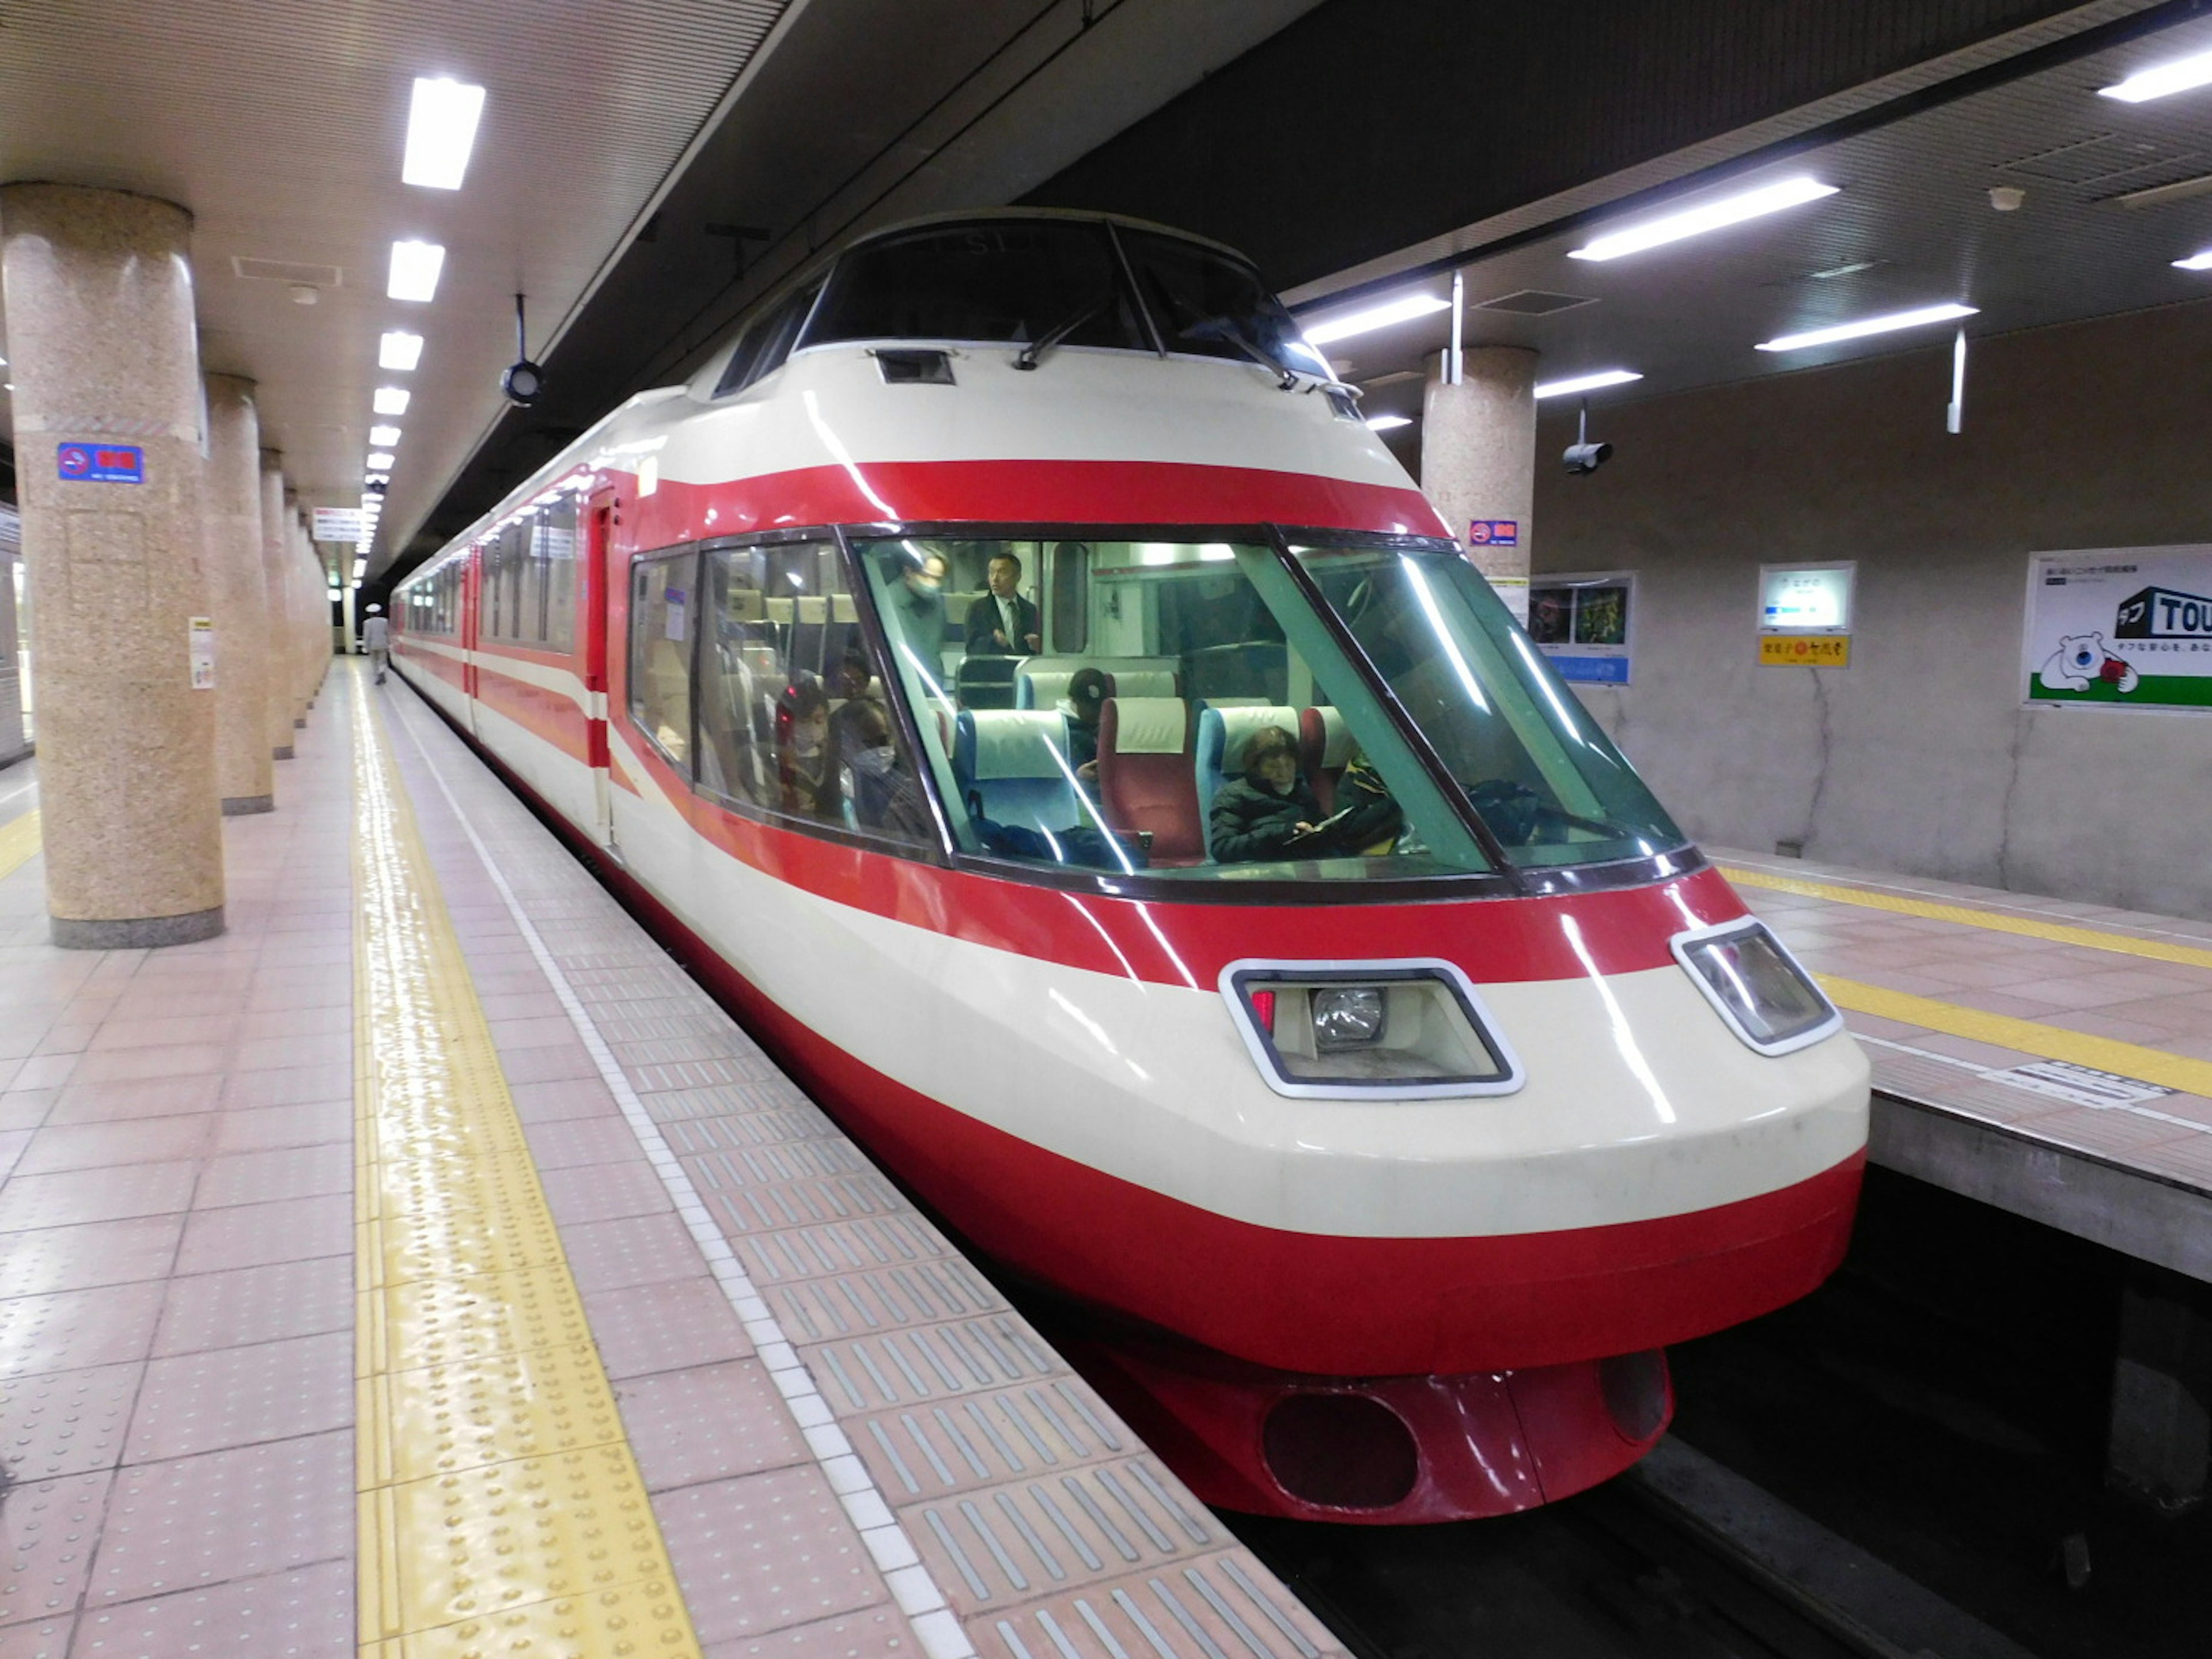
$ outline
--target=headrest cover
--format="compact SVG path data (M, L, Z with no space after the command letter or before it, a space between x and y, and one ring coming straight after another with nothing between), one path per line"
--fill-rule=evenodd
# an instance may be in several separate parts
M975 721L975 743L972 776L978 781L1002 779L1064 778L1066 772L1058 759L1064 740L1064 720L1057 712L1026 710L973 710L963 716Z
M1187 706L1182 699L1172 697L1115 697L1111 705L1116 711L1115 752L1125 755L1150 754L1181 754L1185 752L1188 738Z
M1172 669L1110 669L1116 694L1126 702L1131 698L1179 700L1175 698L1176 674Z

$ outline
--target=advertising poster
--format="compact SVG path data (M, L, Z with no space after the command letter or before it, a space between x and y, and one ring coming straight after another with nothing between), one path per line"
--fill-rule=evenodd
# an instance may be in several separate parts
M1561 678L1569 681L1620 685L1631 684L1634 577L1632 572L1534 575L1530 580L1527 627L1531 639L1550 659Z
M2212 545L2038 554L2031 556L2023 647L2024 697L2029 704L2070 702L2172 710L2212 711Z

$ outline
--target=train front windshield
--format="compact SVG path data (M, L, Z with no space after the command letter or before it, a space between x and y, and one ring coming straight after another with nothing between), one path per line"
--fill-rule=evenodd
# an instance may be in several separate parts
M963 850L1013 860L1218 880L1352 881L1454 875L1646 858L1682 846L1683 836L1466 562L1450 552L1381 545L1292 545L1287 562L1272 545L1200 542L901 537L857 544L930 769Z

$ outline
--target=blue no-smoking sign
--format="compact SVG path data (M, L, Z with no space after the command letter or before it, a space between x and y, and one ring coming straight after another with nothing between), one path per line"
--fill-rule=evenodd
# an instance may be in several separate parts
M58 447L58 474L64 481L138 483L144 483L144 452L138 447L80 442L62 442Z

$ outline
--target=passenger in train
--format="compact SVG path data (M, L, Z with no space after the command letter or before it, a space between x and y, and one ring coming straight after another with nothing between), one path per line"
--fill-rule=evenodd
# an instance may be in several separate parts
M1037 608L1017 591L1024 568L1018 557L1003 551L991 557L988 568L988 592L972 603L965 619L965 647L969 655L1028 655L1038 652L1041 643Z
M1370 762L1361 753L1349 761L1336 787L1337 812L1319 828L1328 832L1330 847L1337 853L1380 856L1397 850L1402 839L1409 837L1402 811Z
M833 702L837 703L830 716L830 739L842 755L848 756L859 751L854 728L867 705L875 700L869 694L874 670L866 654L856 647L848 649L833 672Z
M828 696L819 681L810 676L787 688L779 701L776 716L778 772L782 810L830 821L842 821L842 796L836 747L831 739Z
M1101 714L1110 688L1107 675L1097 667L1079 668L1071 677L1062 706L1068 720L1067 758L1079 783L1095 798L1097 782L1097 760Z
M906 766L893 739L890 716L881 702L864 697L845 705L859 711L848 726L851 746L843 748L855 818L860 825L916 842L933 842L936 834L924 793L915 773Z
M1209 819L1209 842L1214 858L1220 863L1250 862L1302 854L1320 856L1322 848L1315 839L1324 814L1298 769L1296 738L1279 726L1262 726L1246 741L1243 775L1224 785L1215 795ZM1303 849L1296 845L1300 840L1316 843Z
M944 625L943 589L949 566L944 555L933 550L907 559L899 585L890 590L891 610L896 613L896 625L932 675L939 672Z

